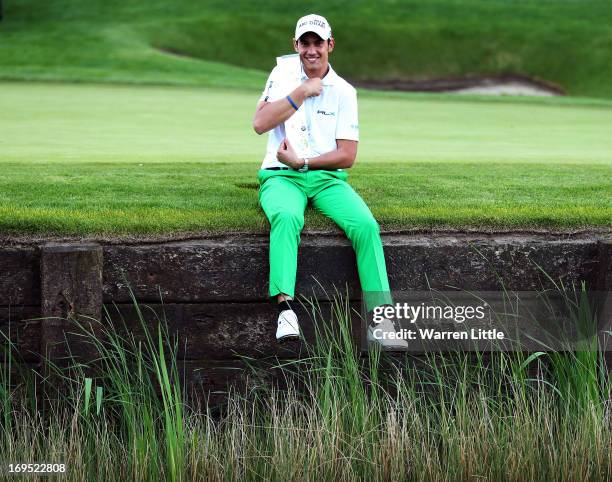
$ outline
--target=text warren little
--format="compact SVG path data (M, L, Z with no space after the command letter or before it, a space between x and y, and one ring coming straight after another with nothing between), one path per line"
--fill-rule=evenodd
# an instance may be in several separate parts
M477 329L473 328L468 331L442 331L431 328L427 329L402 329L398 331L387 331L377 328L373 330L373 337L379 340L391 340L395 339L412 340L420 339L423 340L503 340L506 336L503 332L496 329Z

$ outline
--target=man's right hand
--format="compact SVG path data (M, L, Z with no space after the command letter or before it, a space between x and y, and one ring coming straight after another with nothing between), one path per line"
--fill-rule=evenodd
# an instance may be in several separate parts
M257 134L261 134L274 128L281 123L285 121L295 113L294 107L284 97L272 102L260 101L257 106L253 123L253 128ZM323 87L321 78L314 77L307 80L295 88L290 94L294 102L300 107L306 98L320 95Z
M321 78L314 77L309 79L302 83L302 87L304 90L305 97L317 96L321 94L323 87Z

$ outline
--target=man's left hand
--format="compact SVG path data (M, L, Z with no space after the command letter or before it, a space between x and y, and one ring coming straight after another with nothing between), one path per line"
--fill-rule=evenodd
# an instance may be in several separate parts
M279 148L277 152L277 158L280 162L284 164L290 168L296 170L301 168L304 163L303 159L298 158L297 155L286 137L281 143Z

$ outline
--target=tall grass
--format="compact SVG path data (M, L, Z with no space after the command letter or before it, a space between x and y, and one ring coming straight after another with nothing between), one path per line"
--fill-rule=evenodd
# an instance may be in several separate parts
M32 372L22 372L18 384L9 370L1 370L0 404L3 408L0 460L11 462L61 461L68 465L66 480L561 480L603 480L612 478L612 442L611 383L602 354L594 351L584 363L584 353L545 354L495 353L430 354L419 358L410 355L394 356L375 350L363 357L351 338L348 301L335 299L330 321L322 324L322 312L316 304L308 306L317 323L316 342L307 346L307 357L276 363L277 383L249 385L246 390L229 390L226 403L218 411L191 398L179 374L178 341L169 334L165 318L147 327L138 304L134 301L144 334L139 338L103 319L104 336L98 337L82 325L79 332L99 350L97 377L88 376L84 364L74 363L67 370L54 366L55 380L61 380L61 389L48 399L49 411L40 410ZM4 367L21 368L7 341Z

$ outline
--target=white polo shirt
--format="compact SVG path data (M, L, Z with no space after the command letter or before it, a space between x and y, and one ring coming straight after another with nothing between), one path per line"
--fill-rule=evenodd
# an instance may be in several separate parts
M315 157L333 150L337 148L336 139L359 140L358 112L356 90L346 81L336 74L329 64L329 71L322 80L323 89L319 96L308 97L304 102L305 112L311 152L307 157ZM286 136L283 122L269 132L266 153L261 168L278 167L288 167L278 161L276 155L282 141ZM272 102L287 96L290 92L280 92L279 87L283 84L276 79L280 69L276 66L271 72L259 101ZM302 81L309 79L302 69Z

